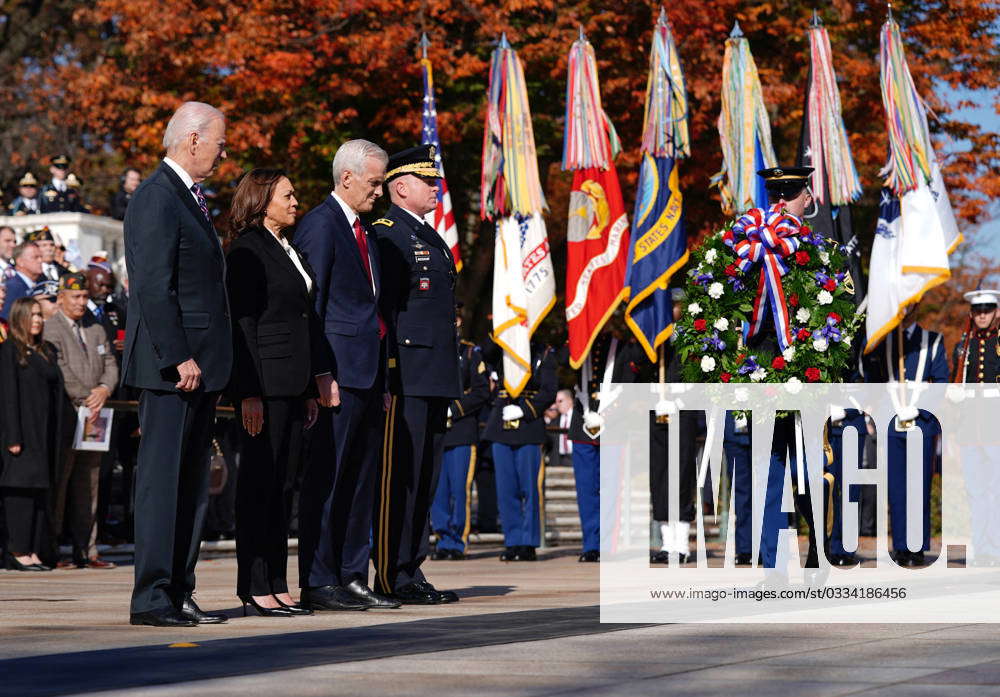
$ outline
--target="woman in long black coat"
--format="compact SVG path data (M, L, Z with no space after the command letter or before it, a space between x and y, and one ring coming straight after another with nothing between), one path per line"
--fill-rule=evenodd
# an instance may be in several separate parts
M308 266L284 235L294 223L297 204L291 183L281 169L253 169L242 178L234 195L231 217L236 239L231 243L227 258L227 283L234 326L234 368L229 390L243 427L241 455L236 494L237 594L245 604L250 603L260 615L276 616L311 612L291 600L287 583L287 543L288 521L284 489L289 463L299 452L303 430L312 426L318 414L311 348L319 330L313 306L315 280Z
M10 315L10 336L0 347L0 383L2 387L0 406L3 446L2 451L3 469L0 475L0 495L3 499L8 535L4 562L7 568L34 571L50 570L38 556L49 552L48 494L55 475L58 457L62 386L62 377L56 361L56 348L42 340L43 317L39 303L31 298L21 298L13 304Z

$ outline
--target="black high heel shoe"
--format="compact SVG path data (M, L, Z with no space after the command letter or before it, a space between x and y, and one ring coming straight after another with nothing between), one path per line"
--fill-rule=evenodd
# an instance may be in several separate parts
M35 564L23 564L17 560L15 556L9 552L4 552L4 566L6 570L29 571L45 571L52 570L48 567Z
M291 605L284 603L281 599L276 596L274 596L277 601L281 606L283 608L287 610L293 615L309 615L313 614L313 610L298 603Z
M239 597L243 604L243 616L247 617L247 609L248 603L256 611L259 616L266 617L290 617L296 613L291 612L288 607L283 606L275 608L267 608L262 606L257 603L253 596Z

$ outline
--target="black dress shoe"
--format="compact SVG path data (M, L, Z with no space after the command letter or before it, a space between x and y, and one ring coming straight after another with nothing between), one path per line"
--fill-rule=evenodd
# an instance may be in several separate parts
M247 618L248 614L247 608L248 604L253 608L257 615L264 617L290 617L295 614L290 609L275 598L278 603L278 607L266 607L261 605L255 600L253 596L238 596L243 604L243 616Z
M515 561L537 561L537 556L535 548L531 546L521 546L516 548L517 550Z
M457 550L449 550L449 559L453 561L466 560L466 555L461 551Z
M505 562L518 561L518 555L516 547L508 547L499 555L499 560Z
M650 554L650 563L663 564L669 563L669 551L661 550Z
M453 603L459 601L459 597L454 591L446 590L438 590L433 585L426 581L416 583L417 585L425 590L432 592L437 593L442 603Z
M838 555L831 555L830 562L832 566L845 567L857 565L858 561L856 556L852 554L836 554Z
M275 598L281 606L287 610L293 615L312 615L313 611L309 608L304 606L300 603L289 605L280 600L276 595Z
M167 608L138 613L132 613L130 616L130 625L139 625L163 627L190 627L197 626L197 622L183 615L172 607Z
M578 559L578 562L600 562L600 554L598 550L589 550L582 553Z
M429 605L440 604L444 602L439 593L432 590L428 590L421 585L416 583L412 583L401 587L393 592L391 597L403 604L410 604Z
M436 549L431 556L431 559L437 561L447 560L451 558L450 555L450 551L445 549Z
M206 613L200 609L191 596L187 596L179 609L180 614L186 618L200 624L221 624L225 623L229 620L226 615L217 613Z
M922 566L926 565L925 556L923 551L918 551L920 552L910 553L910 566Z
M345 586L344 590L360 602L365 604L368 609L395 609L401 607L401 602L389 598L375 592L362 581L355 579Z
M302 588L300 604L315 611L362 611L368 609L368 605L359 600L340 586L329 585L320 587Z
M741 553L735 555L735 566L749 566L752 561L752 555L749 553Z

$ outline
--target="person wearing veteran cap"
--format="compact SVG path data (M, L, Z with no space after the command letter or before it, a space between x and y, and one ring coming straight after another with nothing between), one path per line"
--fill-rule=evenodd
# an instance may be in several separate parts
M18 181L18 197L9 205L9 211L11 215L28 215L41 213L41 202L38 193L38 188L39 182L31 172L26 172L22 178Z
M28 293L28 297L32 297L39 302L42 311L43 319L47 320L53 316L58 310L57 298L59 289L59 282L45 279L36 284Z
M448 410L464 393L459 369L454 290L456 271L449 247L423 217L436 207L440 173L435 164L434 146L423 145L391 155L387 168L386 185L392 204L385 216L374 222L385 284L379 305L388 327L388 365L391 397L376 505L375 538L376 589L404 603L433 604L459 600L451 591L438 591L428 582L420 568L429 551L429 511L438 482Z
M964 297L970 304L969 326L954 350L953 357L954 374L956 382L975 383L1000 383L1000 344L998 338L1000 327L998 320L998 302L999 290L979 289L965 293Z
M69 269L55 260L56 248L56 241L54 236L47 226L26 235L26 240L37 243L42 259L42 276L49 280L58 281L61 276L70 273Z
M41 195L41 213L62 212L86 212L81 202L78 190L71 185L67 179L70 158L65 155L56 155L51 159L50 168L51 180L44 188Z

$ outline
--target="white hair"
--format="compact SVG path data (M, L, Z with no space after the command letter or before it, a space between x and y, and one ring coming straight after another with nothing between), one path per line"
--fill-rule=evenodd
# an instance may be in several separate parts
M192 133L203 135L211 123L217 119L225 120L224 114L218 109L206 103L190 101L184 103L176 110L166 126L162 142L164 149L168 151L180 144Z
M369 141L361 139L355 139L343 143L338 149L334 157L332 165L332 176L335 184L339 184L343 173L349 171L360 176L363 172L365 162L367 158L371 157L381 161L383 165L388 164L388 155L381 147Z

